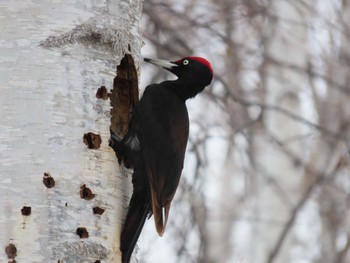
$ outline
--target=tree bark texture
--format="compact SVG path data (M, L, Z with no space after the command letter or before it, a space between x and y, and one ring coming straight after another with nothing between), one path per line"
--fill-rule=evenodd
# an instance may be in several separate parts
M109 90L116 86L113 82L117 66L124 57L128 60L127 69L130 73L125 81L133 91L127 91L133 95L127 103L130 110L112 116L128 122L132 107L138 100L137 80L141 43L139 28L142 7L140 1L92 1L7 1L0 3L0 28L1 33L0 48L0 119L0 248L0 261L36 262L116 262L120 258L119 245L120 230L128 203L130 188L129 180L118 166L114 152L108 145L111 121L111 104L109 98Z

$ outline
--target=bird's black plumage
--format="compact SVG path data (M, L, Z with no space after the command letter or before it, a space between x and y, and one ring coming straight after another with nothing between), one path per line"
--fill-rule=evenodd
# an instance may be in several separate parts
M173 62L159 60L145 59L145 61L163 67L176 75L179 79L150 85L146 89L140 101L133 110L128 132L120 142L113 134L111 138L111 145L120 160L130 165L134 170L132 178L133 192L121 236L122 263L128 263L144 224L147 217L153 215L157 232L162 235L165 229L168 218L171 203L179 182L183 166L189 130L189 120L185 102L199 93L211 82L213 75L210 63L205 59L198 57L187 57L180 60Z

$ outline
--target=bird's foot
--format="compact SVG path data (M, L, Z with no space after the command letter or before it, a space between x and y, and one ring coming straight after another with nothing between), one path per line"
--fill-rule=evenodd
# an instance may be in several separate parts
M118 136L114 134L111 134L111 136L109 140L109 146L115 150L113 151L116 151L117 153L118 150L114 148L118 148L118 147L121 143L122 138L121 138Z
M111 131L111 136L109 140L109 145L114 151L118 160L118 162L120 165L124 158L124 147L122 142L122 138L115 134Z

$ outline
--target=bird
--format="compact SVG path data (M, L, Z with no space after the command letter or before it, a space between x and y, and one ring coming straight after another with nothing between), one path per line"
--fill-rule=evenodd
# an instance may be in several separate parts
M122 162L134 170L132 176L133 191L130 201L128 210L121 233L120 242L120 249L122 253L122 263L129 263L133 251L146 220L153 215L157 233L162 236L165 230L169 216L170 206L178 186L184 164L185 153L189 134L189 119L186 104L187 100L194 97L210 84L213 78L213 70L210 62L202 57L190 56L174 61L144 58L144 61L161 67L177 76L177 80L168 80L147 86L142 97L133 110L127 134L121 139L111 131L110 145L117 155L119 164Z

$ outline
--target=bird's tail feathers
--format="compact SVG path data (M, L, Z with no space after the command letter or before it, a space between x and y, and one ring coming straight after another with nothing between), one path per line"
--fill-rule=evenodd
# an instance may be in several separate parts
M163 235L167 224L170 207L170 203L164 207L160 205L156 196L156 193L153 191L151 191L152 195L152 210L154 218L156 229L160 237L161 236Z
M132 253L134 249L143 227L146 219L149 212L149 202L145 195L138 193L134 193L131 198L127 215L124 224L121 236L120 249L122 253L122 263L129 263Z

